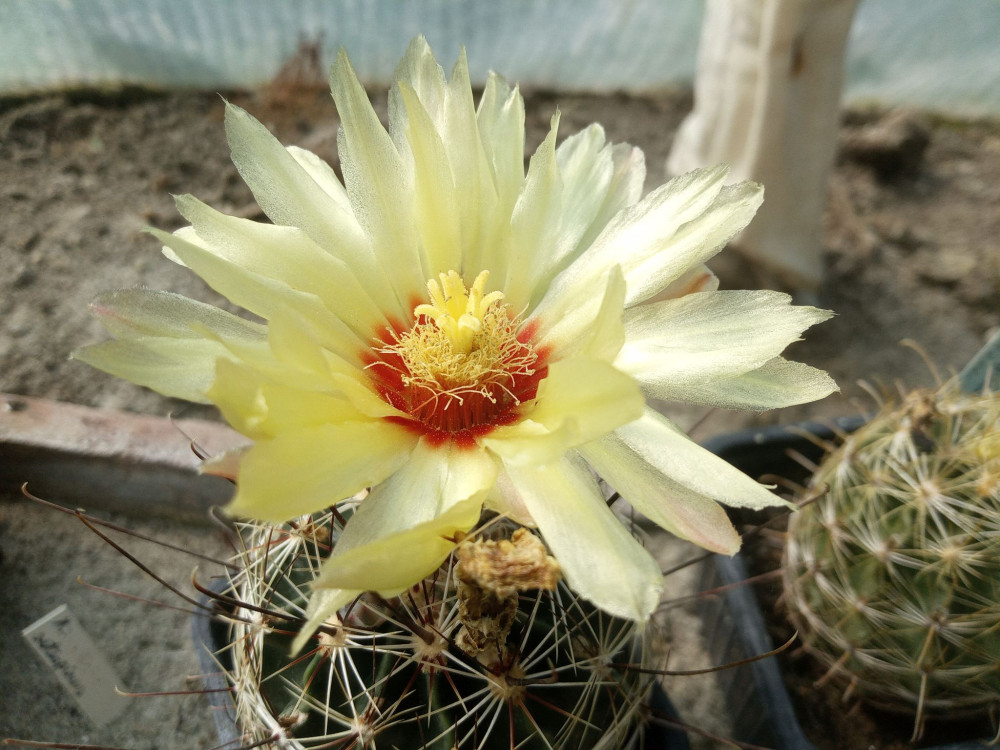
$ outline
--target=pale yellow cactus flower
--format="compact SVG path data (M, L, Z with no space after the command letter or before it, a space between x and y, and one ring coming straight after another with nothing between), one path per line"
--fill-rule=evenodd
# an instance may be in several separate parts
M638 148L609 144L598 124L557 143L558 117L524 169L524 104L518 90L492 74L476 107L463 52L448 79L422 37L407 49L389 94L389 130L384 129L343 51L332 70L331 84L342 127L338 141L343 184L329 165L307 150L283 146L245 110L227 104L225 122L233 161L272 224L225 216L186 194L176 203L191 225L171 234L154 230L170 259L189 268L227 298L266 322L255 322L170 293L142 289L114 292L95 301L94 311L117 339L82 348L76 358L167 395L216 404L233 427L254 441L240 458L230 514L278 523L319 510L368 488L320 578L310 614L315 624L366 589L392 596L432 572L487 509L539 530L571 587L611 614L643 622L656 607L663 583L658 564L609 509L596 474L655 524L708 549L732 555L740 541L720 505L759 508L782 503L776 495L700 447L646 403L649 398L743 409L766 409L820 399L836 388L825 372L780 358L781 350L829 313L791 305L788 295L763 291L721 291L704 263L749 222L762 199L762 188L752 182L724 187L725 167L686 173L642 197L645 163Z

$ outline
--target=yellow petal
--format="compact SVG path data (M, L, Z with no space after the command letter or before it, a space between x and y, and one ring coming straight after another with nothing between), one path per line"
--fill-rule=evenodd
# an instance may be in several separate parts
M481 441L483 445L512 463L538 465L556 460L571 448L599 437L641 416L645 402L637 383L632 379L606 362L582 355L550 364L547 378L539 384L536 405L520 423L496 429Z
M516 310L526 309L537 303L536 296L540 297L552 272L552 260L567 254L572 248L571 241L560 233L562 218L562 185L555 154L555 144L558 130L559 116L558 112L552 118L549 132L530 159L529 166L510 220L511 235L505 282L501 286L511 307Z
M206 393L213 381L216 360L228 354L227 349L216 341L191 339L145 338L134 340L114 340L84 347L73 352L72 358L115 376L152 389L164 395L199 403L210 403Z
M417 438L395 425L379 421L360 421L337 424L328 424L279 435L273 439L256 443L243 459L236 496L225 510L231 515L248 517L269 522L282 522L297 516L318 511L383 480L405 462Z
M293 656L301 651L309 639L324 622L362 593L361 591L356 591L333 589L321 589L313 592L308 603L306 611L306 621L293 641L289 654Z
M362 415L345 399L336 395L300 389L274 382L252 367L243 363L221 360L217 363L215 380L208 394L230 424L241 433L258 440L273 438L285 432L299 429L362 419Z
M698 445L666 418L648 407L642 417L618 429L615 438L605 438L609 441L619 440L640 459L677 483L693 492L730 506L757 509L773 506L793 507L789 503L724 460Z
M347 358L354 357L362 346L368 344L326 307L316 295L292 288L287 283L259 275L239 265L219 257L193 241L196 237L183 233L170 234L154 229L147 230L162 241L189 267L214 289L236 304L264 318L268 319L286 309L295 310L317 335L322 337L322 343L340 356Z
M319 588L374 591L385 597L393 596L433 573L447 558L456 545L457 535L468 531L479 521L482 503L474 499L458 503L439 516L429 521L334 556L325 563L313 586Z
M332 198L262 124L242 109L227 102L225 117L226 132L234 164L263 210L274 223L300 228L322 247L344 259L353 269L373 268L375 263L368 241L354 216L338 201Z
M376 329L386 325L386 315L405 316L410 311L396 307L395 295L387 292L385 283L362 285L348 263L329 250L319 246L305 233L296 227L280 226L228 216L212 209L188 194L175 198L178 210L191 224L197 238L193 242L216 256L257 275L279 282L288 287L315 295L332 312L366 341Z
M412 185L408 184L405 166L389 135L383 127L353 69L345 52L342 48L331 70L330 84L341 122L338 148L345 186L357 218L375 251L378 266L384 275L381 281L394 289L401 304L406 305L410 294L421 288L427 277L422 272L412 217L413 203Z
M421 237L424 257L423 274L427 279L445 269L461 268L462 245L458 211L458 204L467 197L460 198L456 193L448 156L442 139L414 90L405 82L400 82L398 90L406 109L406 123L405 130L412 158L415 202L414 206L416 225Z
M459 447L449 444L436 446L421 438L403 466L391 476L373 488L348 523L337 544L337 555L380 540L388 535L398 533L432 521L450 510L452 506L471 500L480 504L497 477L498 467L496 461L485 451L476 447Z
M663 583L659 566L649 553L638 543L609 509L598 487L586 467L564 459L557 463L539 467L508 467L510 479L536 522L546 543L560 564L568 584L584 598L613 615L644 623L658 604Z

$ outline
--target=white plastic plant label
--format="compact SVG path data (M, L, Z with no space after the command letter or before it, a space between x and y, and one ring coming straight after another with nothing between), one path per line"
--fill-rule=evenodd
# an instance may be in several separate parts
M54 672L64 687L96 726L100 726L119 716L126 708L128 699L116 693L115 689L122 685L109 662L64 603L23 630L21 634Z

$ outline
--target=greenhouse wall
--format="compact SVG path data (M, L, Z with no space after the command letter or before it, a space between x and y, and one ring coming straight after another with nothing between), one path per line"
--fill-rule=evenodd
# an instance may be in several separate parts
M269 80L303 41L320 41L327 62L341 45L347 48L361 78L372 83L385 83L409 38L423 32L444 60L462 45L466 45L474 79L481 82L490 68L528 86L581 91L646 91L691 82L705 0L283 0L0 0L0 93L24 93L41 89L128 84L223 89L253 86ZM847 97L973 114L1000 113L1000 0L862 0L849 42Z

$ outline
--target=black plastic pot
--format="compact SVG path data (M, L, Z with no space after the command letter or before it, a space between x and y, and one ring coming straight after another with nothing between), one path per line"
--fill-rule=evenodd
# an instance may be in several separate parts
M191 631L202 677L203 686L209 691L206 695L213 712L220 747L239 747L244 743L237 722L228 682L221 668L228 670L231 666L227 649L230 628L224 621L202 614L194 614L191 624ZM646 729L641 750L690 750L690 742L684 730L658 722L650 722ZM656 681L650 695L650 707L656 715L677 720L678 714L661 685ZM228 582L216 579L210 587L214 592L223 593L229 591ZM203 596L200 601L207 606L211 606L211 599Z
M768 658L719 673L727 704L730 708L734 739L779 750L817 750L804 733L775 658ZM738 585L749 576L744 562L738 554L735 558L715 556L715 564L706 571L705 588L734 585L720 597L706 597L702 613L707 646L714 663L728 663L773 650L775 646L767 631L763 614L751 585ZM705 442L705 447L754 478L767 474L793 478L802 477L804 470L789 454L792 450L815 462L822 458L822 450L802 435L804 431L828 441L836 439L836 431L851 432L865 423L861 416L834 420L835 431L829 423L801 423L792 428L774 427L736 432L716 437ZM987 744L975 740L930 747L925 750L986 750Z

